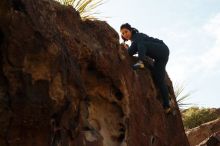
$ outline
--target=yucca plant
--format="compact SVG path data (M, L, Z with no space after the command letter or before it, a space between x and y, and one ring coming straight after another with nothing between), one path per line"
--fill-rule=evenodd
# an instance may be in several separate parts
M184 93L185 87L183 84L178 84L177 82L174 86L174 93L177 100L177 102L180 108L182 108L187 106L194 105L191 103L187 103L186 100L189 99L192 93L192 91L190 92Z
M96 8L104 3L104 0L55 0L61 3L62 4L67 5L71 5L80 13L81 17L83 20L87 19L94 20L99 19L95 16L100 13L95 11Z

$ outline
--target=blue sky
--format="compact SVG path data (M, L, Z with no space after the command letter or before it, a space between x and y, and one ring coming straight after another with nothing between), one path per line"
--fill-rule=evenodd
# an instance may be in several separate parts
M97 9L101 13L101 17L106 21L118 32L121 24L127 22L140 31L149 35L163 40L168 46L171 52L169 61L167 67L167 71L174 84L180 84L185 86L185 93L192 92L191 97L187 102L196 104L197 106L204 107L220 107L220 31L220 0L143 0L109 0ZM103 18L108 17L110 18Z

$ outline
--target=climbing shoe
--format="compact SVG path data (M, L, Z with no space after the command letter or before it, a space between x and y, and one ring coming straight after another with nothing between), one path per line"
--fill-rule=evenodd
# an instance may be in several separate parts
M165 110L166 115L167 114L171 113L171 108L170 107L166 107Z
M137 63L132 66L133 70L141 69L144 68L144 64L143 61L138 61Z

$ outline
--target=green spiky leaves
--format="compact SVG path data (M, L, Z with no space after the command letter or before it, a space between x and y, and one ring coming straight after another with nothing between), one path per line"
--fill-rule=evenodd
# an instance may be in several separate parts
M67 5L71 5L80 13L81 17L83 20L88 19L93 20L97 19L96 15L99 14L99 13L94 10L99 6L103 4L103 0L55 0L61 3L62 4Z

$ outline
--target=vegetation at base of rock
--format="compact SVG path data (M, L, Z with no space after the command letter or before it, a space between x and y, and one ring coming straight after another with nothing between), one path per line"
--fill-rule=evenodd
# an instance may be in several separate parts
M96 20L97 18L97 16L95 15L100 14L94 10L105 2L102 1L104 0L55 0L57 1L61 3L61 4L68 5L72 5L76 10L77 11L80 13L82 19L85 20L85 19Z
M220 116L218 112L217 114L217 110L212 108L202 108L196 107L192 107L188 109L187 109L182 112L182 116L183 122L185 129L190 129L198 126L204 123L214 120L218 118L220 118Z

